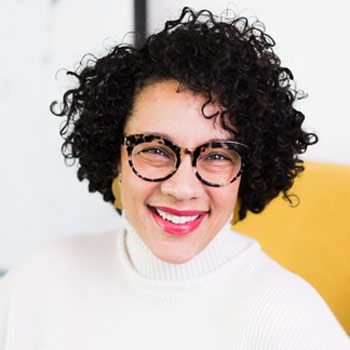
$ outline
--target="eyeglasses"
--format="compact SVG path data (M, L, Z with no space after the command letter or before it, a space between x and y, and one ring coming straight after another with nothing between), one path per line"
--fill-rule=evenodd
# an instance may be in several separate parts
M192 164L195 174L200 181L209 186L220 187L227 185L235 181L241 174L243 170L244 164L241 160L248 154L249 147L241 143L234 141L217 141L211 142L201 145L196 148L182 148L165 138L157 135L147 134L137 134L124 137L124 145L127 151L129 159L129 164L135 174L139 177L146 181L157 182L166 180L175 174L181 163L181 155L190 154L192 158Z

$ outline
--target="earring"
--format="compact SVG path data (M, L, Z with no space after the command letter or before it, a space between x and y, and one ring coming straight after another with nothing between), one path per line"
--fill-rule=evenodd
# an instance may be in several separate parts
M120 185L121 187L121 173L119 173L117 177L113 180L112 185L112 192L115 198L114 205L117 209L123 209L122 203L121 200Z
M235 206L233 213L233 217L231 221L231 225L234 225L238 223L239 219L239 213L241 205L241 201L240 198L237 198Z

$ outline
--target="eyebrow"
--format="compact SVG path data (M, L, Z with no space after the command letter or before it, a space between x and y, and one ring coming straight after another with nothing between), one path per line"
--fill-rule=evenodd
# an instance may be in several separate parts
M174 143L177 144L170 135L166 133L154 132L143 132L137 134L145 134L159 136L163 138L165 138ZM221 138L215 137L217 138L211 138L202 143L209 143L217 141L235 141L233 137L228 139L229 138Z

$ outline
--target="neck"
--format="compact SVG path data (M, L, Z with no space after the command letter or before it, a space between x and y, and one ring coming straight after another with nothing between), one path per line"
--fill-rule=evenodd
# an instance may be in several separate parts
M140 236L133 227L127 218L124 210L123 212L123 219L126 230L126 241L125 239L126 248L130 261L136 271L144 277L153 280L181 280L192 279L209 273L219 268L231 260L248 245L245 237L231 230L230 221L221 229L210 243L198 254L188 262L180 264L172 264L164 261L155 256L142 240Z

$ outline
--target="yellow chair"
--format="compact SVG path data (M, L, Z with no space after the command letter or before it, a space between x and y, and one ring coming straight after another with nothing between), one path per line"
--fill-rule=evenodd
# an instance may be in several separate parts
M297 195L301 201L297 207L293 208L280 196L272 201L262 213L258 214L248 213L247 217L233 226L234 230L250 236L258 240L266 253L287 269L296 273L312 284L328 304L345 330L350 334L350 166L305 162L306 170L296 178L295 183L290 192Z

